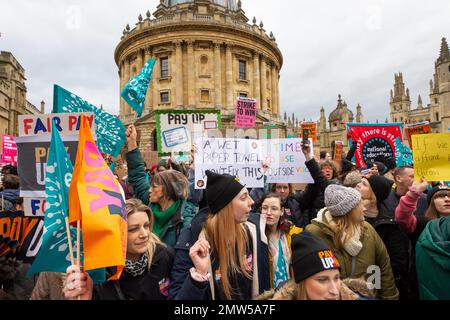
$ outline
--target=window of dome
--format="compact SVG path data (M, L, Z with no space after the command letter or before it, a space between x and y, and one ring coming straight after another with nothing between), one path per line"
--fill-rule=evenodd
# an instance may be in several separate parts
M200 58L201 64L207 64L208 62L208 57L207 56L203 56Z

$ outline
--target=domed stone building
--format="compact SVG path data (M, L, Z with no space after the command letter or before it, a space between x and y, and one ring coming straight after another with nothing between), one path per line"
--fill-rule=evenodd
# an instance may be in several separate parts
M221 109L222 129L234 128L234 114L236 100L239 96L257 99L257 129L270 123L283 130L282 137L289 133L288 125L294 126L295 121L284 122L280 117L279 73L283 63L283 57L273 34L267 34L263 22L258 23L254 17L251 24L242 8L241 1L231 0L161 0L154 13L147 12L146 17L140 15L134 29L127 25L115 52L115 60L119 68L120 89L139 72L147 60L152 58L157 60L150 87L147 94L144 113L140 119L135 119L135 113L122 98L120 102L120 116L125 125L135 122L140 138L140 149L146 147L156 151L155 111L162 109Z
M324 107L321 108L321 112L318 131L319 133L319 139L318 147L320 146L320 151L326 151L331 153L331 147L334 141L342 141L344 144L344 149L348 151L348 147L346 124L350 122L363 122L362 108L358 103L356 118L355 118L353 113L348 107L346 102L342 100L342 96L339 94L337 107L331 112L328 119L329 126L327 129L327 122Z

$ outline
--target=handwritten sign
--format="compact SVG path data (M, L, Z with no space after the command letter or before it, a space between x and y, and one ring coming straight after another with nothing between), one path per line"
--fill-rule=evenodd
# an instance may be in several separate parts
M412 135L421 134L427 134L431 133L431 127L428 121L426 122L420 123L406 126L405 129L405 135L407 136L408 142L410 147L412 147L412 138L411 140Z
M342 157L344 145L343 141L334 141L334 155L333 160L337 163L341 163L342 161Z
M156 124L158 144L158 151L160 156L164 156L171 155L171 153L190 153L191 148L193 143L192 134L197 131L202 132L206 130L211 130L220 128L221 124L220 111L216 110L158 110L156 113Z
M17 162L17 146L15 142L14 137L10 135L2 135L2 162L16 164Z
M95 132L94 114L90 111L85 113L68 113L36 115L19 115L18 119L19 131L19 137L32 136L51 136L52 120L55 122L56 127L61 135L77 135L80 127L80 119L82 114L88 117L93 132Z
M304 155L301 150L301 139L270 139L266 140L259 140L262 148L263 159L268 163L269 167L267 174L268 179L267 180L268 183L312 183L314 182L308 169L306 168ZM311 155L313 155L313 148L311 147ZM310 139L311 146L312 146L312 140Z
M450 180L450 133L444 133L442 134L436 134L414 135L412 137L414 165L415 177L418 181L421 177L425 177L429 181L446 181Z
M197 139L197 152L195 156L195 189L205 189L207 182L206 170L210 170L219 174L229 174L240 179L241 183L251 188L263 188L264 182L262 168L262 159L261 146L258 140L244 139L203 138Z
M317 123L313 122L302 122L301 125L301 131L299 132L303 132L304 128L308 130L308 138L313 140L315 143L317 140Z
M236 104L235 123L236 128L251 128L255 127L256 121L256 100L247 98L239 97Z

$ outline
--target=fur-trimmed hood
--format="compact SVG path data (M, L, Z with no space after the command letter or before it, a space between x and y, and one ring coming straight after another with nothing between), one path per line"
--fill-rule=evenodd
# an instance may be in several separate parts
M367 282L363 279L346 279L342 281L340 293L340 300L353 300L370 299L374 299L375 295L372 291L367 288ZM276 290L275 289L266 292L260 295L256 300L295 300L295 294L297 289L297 285L293 279L291 279L283 285L283 286Z

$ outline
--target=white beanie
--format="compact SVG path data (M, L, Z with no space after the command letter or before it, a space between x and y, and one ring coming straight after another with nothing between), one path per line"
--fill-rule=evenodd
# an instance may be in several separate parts
M354 189L334 184L327 186L325 193L325 204L332 216L336 217L343 216L347 214L357 206L361 200L361 194Z

